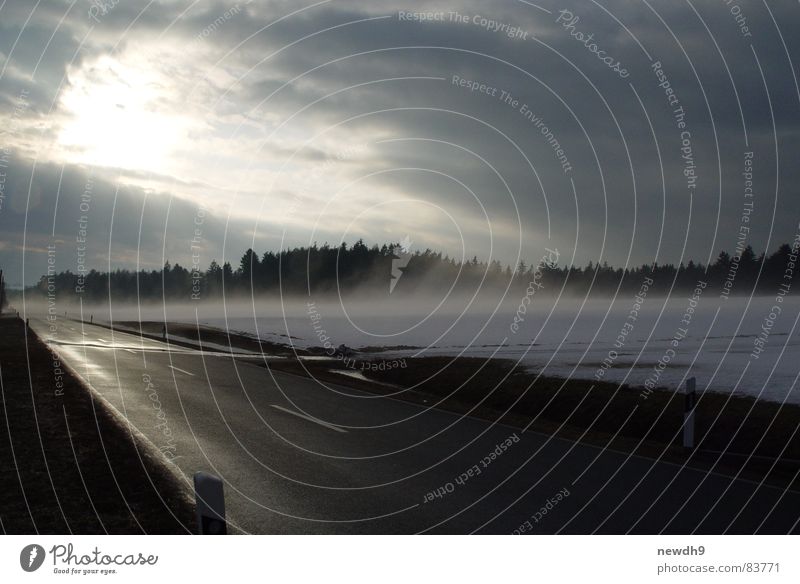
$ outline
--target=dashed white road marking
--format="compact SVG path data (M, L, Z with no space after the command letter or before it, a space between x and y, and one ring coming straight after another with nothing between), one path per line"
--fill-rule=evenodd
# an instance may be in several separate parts
M189 376L195 376L195 374L171 365L167 366L175 371L182 373Z
M293 411L276 404L271 404L271 408L272 407L284 412L301 418L340 433L347 433L347 431L342 428L333 425L312 417L306 415L299 412Z

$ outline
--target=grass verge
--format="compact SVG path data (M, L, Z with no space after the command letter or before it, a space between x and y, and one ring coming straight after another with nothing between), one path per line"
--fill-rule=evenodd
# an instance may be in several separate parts
M0 370L2 383L0 406L0 531L9 534L141 534L179 534L194 532L194 510L185 489L160 458L138 443L62 364L40 340L17 318L3 315L0 319Z

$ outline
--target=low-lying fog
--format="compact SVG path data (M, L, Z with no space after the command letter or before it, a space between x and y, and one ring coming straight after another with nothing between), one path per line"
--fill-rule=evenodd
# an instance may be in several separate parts
M792 391L800 366L800 350L795 328L800 310L800 298L755 297L722 299L709 289L693 299L685 294L668 299L655 296L581 299L560 299L532 294L526 298L489 299L414 297L391 297L382 300L354 299L265 298L188 304L83 306L83 319L99 321L168 321L198 323L301 347L345 344L353 348L385 347L389 356L458 355L510 358L546 375L598 378L635 385L651 384L675 388L690 376L697 376L699 389L749 394L776 401L800 402L800 392ZM58 315L79 318L80 307L59 305ZM30 315L46 312L46 304L25 303Z

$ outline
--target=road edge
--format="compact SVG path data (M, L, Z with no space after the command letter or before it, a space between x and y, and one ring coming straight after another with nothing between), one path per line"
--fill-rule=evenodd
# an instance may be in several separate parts
M89 394L92 400L100 406L121 431L126 431L133 441L138 452L145 457L145 461L158 466L167 472L168 476L172 478L175 484L175 494L181 498L184 503L194 508L195 504L194 492L188 477L158 449L152 441L134 425L112 404L89 383L82 374L64 359L60 352L43 338L30 326L26 326L27 330L50 351L58 356L61 365ZM198 531L195 525L185 526L192 529L193 534Z

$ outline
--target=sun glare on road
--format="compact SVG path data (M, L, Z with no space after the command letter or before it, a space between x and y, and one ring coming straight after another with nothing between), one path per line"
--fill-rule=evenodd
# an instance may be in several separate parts
M68 117L60 131L58 141L67 151L67 157L78 162L92 165L161 172L168 171L169 156L181 143L188 129L184 119L167 111L171 97L167 79L150 69L128 65L109 56L73 71L69 76L69 85L62 95L60 105Z

